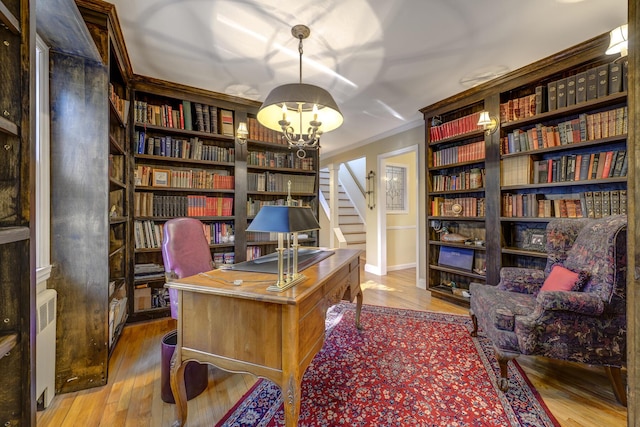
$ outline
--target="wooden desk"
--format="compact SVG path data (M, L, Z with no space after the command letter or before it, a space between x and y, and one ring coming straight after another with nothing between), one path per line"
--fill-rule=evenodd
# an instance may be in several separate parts
M273 274L218 270L206 273L209 277L197 275L167 283L167 287L178 289L178 337L175 352L171 362L171 386L176 402L176 420L173 426L184 426L187 416L187 403L184 376L185 362L193 360L214 365L229 372L245 372L269 379L280 386L284 397L285 425L292 427L297 425L300 407L300 390L303 374L313 358L323 345L325 334L325 315L328 308L342 299L351 301L357 296L356 326L358 327L362 300L360 284L359 261L360 250L338 249L335 254L304 270L307 280L281 293L267 291L266 287L274 282L277 276ZM229 283L235 280L244 280L239 287ZM211 277L223 279L219 282Z

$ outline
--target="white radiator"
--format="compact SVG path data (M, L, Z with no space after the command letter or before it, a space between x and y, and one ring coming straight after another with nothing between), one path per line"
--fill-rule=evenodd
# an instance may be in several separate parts
M36 396L39 400L42 395L42 400L44 408L48 407L55 394L55 365L56 343L56 318L57 292L52 289L47 289L37 294L36 300L37 312L36 362Z

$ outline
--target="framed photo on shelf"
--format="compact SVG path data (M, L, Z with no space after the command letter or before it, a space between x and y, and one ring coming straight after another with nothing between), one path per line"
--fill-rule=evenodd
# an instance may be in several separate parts
M153 169L152 176L152 186L157 187L170 187L170 171L162 169Z
M523 244L523 249L531 250L535 251L544 252L546 243L546 231L543 229L530 229L525 231L525 238Z

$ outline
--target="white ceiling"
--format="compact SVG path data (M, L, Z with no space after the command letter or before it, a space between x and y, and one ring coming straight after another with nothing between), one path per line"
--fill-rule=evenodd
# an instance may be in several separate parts
M297 23L310 26L311 36L304 41L302 82L318 85L328 90L336 100L344 116L344 126L322 137L322 156L331 155L420 124L422 119L419 109L469 88L460 82L513 70L611 30L627 21L627 0L252 0L111 0L116 6L134 73L262 101L271 89L279 85L298 82L298 40L291 37L291 27Z

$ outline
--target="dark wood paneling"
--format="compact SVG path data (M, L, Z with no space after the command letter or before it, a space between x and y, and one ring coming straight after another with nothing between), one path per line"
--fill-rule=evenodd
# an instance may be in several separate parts
M51 256L54 267L50 284L58 293L56 392L67 392L105 384L107 379L108 353L108 266L105 261L108 257L108 119L107 86L108 70L103 64L74 56L54 53L51 57L51 154L52 243Z

